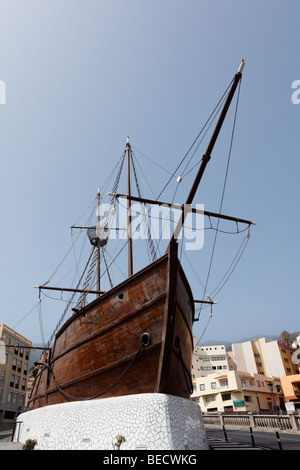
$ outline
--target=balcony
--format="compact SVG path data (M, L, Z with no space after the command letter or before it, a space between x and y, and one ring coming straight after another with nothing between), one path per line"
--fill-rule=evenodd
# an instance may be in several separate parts
M219 392L221 391L225 391L229 390L229 386L227 385L222 385L224 386L219 386L214 389Z
M256 387L254 385L246 384L242 384L242 389L245 389L252 390Z

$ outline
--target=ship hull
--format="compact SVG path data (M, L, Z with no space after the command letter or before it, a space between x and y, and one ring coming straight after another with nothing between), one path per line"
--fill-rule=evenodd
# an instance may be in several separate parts
M191 389L191 371L193 344L192 326L194 317L194 305L191 290L177 256L177 244L171 244L166 254L89 304L71 317L57 333L51 355L50 366L43 369L37 375L28 404L28 410L69 401L113 397L144 393L163 393L190 399Z

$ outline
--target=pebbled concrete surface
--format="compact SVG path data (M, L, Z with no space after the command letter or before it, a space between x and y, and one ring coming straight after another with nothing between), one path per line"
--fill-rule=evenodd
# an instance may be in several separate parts
M0 440L0 451L5 450L22 450L22 446L23 444L19 442L11 442L11 436L9 436L9 437L1 439Z

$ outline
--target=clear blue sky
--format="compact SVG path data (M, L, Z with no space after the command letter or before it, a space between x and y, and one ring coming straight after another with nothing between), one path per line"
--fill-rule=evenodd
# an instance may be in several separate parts
M292 103L292 81L300 80L299 57L299 28L300 6L298 1L186 0L51 0L0 0L0 79L6 83L6 104L0 104L1 196L0 200L1 234L0 252L1 266L0 276L1 302L0 321L12 327L36 304L38 293L34 285L45 283L71 244L70 227L94 201L98 185L102 186L123 151L128 134L133 146L170 171L174 170L237 70L242 56L245 62L230 169L223 207L224 213L251 219L257 223L242 259L228 282L216 298L217 304L203 340L232 341L255 335L280 334L282 330L299 331L299 175L300 171L299 138L300 106ZM234 116L232 108L195 202L203 203L207 210L218 211ZM208 292L212 290L226 271L243 238L219 235ZM42 299L45 338L49 337L64 307L60 302ZM205 282L214 232L205 234L204 249L191 256L199 277ZM169 174L161 172L140 154L135 152L157 195L162 188ZM36 308L16 329L35 343L41 340L38 312ZM195 335L200 338L210 313L206 308L195 326ZM184 202L191 181L191 177L184 179L176 202ZM203 297L201 287L185 267L196 297ZM163 198L168 201L176 185L175 178L171 190ZM153 197L145 187L145 196Z

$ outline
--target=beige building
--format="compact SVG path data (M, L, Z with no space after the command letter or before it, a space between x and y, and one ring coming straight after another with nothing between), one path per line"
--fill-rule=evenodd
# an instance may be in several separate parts
M265 338L258 338L256 342L249 341L242 343L232 343L232 358L235 363L238 370L242 370L251 373L255 373L267 376L280 377L298 373L298 366L292 362L292 355L294 351L294 348L280 341L269 340Z
M286 407L287 409L292 411L295 410L300 410L300 377L299 373L294 375L284 376L280 378L286 404L288 404ZM292 405L294 406L287 406Z
M20 412L24 411L27 386L27 381L29 370L31 347L32 343L21 335L4 324L0 324L0 344L1 348L0 361L0 422L14 420Z
M254 411L264 411L275 410L281 406L282 408L282 400L278 392L280 389L280 381L271 377L266 377L256 373L247 373L235 370L224 373L211 374L205 377L199 377L193 380L194 388L192 399L200 405L202 412L231 411L249 412Z

